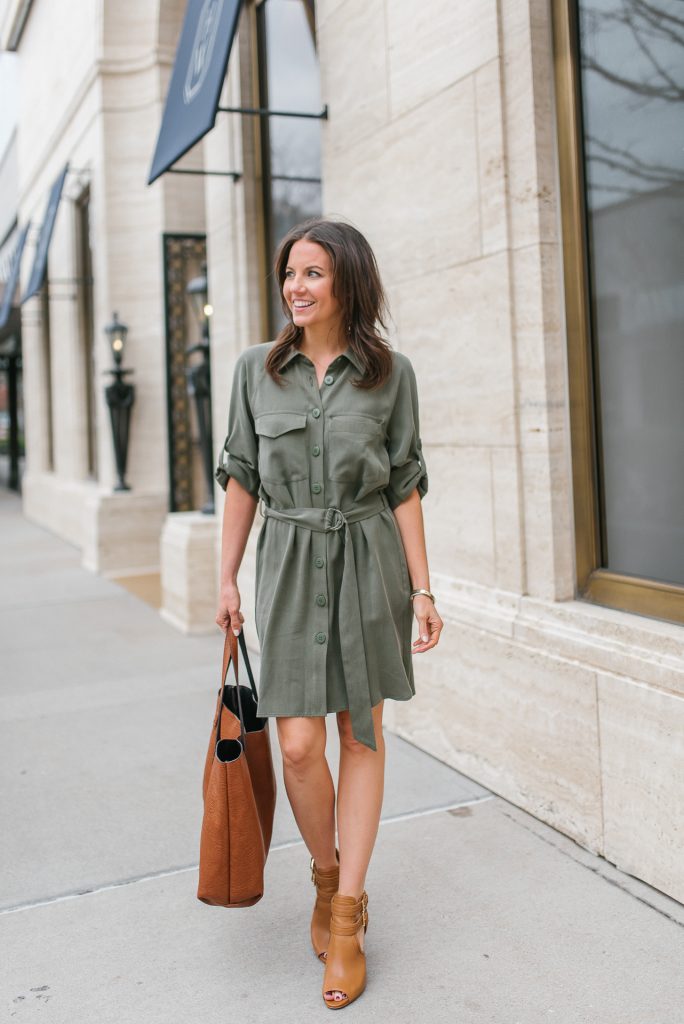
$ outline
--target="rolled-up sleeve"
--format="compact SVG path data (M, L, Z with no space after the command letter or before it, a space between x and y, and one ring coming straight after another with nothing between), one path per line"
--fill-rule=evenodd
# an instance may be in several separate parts
M228 430L215 473L215 478L225 492L230 477L235 478L257 501L259 496L260 480L258 470L258 447L253 418L250 406L245 360L241 355L236 362L232 385L228 421Z
M417 488L420 498L424 497L428 489L428 479L420 434L418 393L415 373L409 360L404 358L395 402L387 427L387 446L390 462L390 476L386 491L387 498L392 509L408 498L414 488Z

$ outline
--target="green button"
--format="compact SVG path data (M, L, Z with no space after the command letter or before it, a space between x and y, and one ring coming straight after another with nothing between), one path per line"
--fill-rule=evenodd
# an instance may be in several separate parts
M318 445L314 445L312 449L312 453L315 457L316 456L320 455L320 446Z
M313 483L311 487L311 489L314 494L318 494L320 493L322 489L322 485L319 483Z
M334 377L329 374L324 377L324 383L328 385L331 385L334 381Z
M316 597L316 604L320 606L326 606L327 602L326 596L322 594L318 594Z
M324 566L324 560L321 556L317 556L315 559L315 565L320 568Z
M320 417L322 411L318 408L314 408L312 411L312 415L315 419L316 418Z
M315 634L315 641L320 644L324 643L326 640L326 634L323 632L319 632Z

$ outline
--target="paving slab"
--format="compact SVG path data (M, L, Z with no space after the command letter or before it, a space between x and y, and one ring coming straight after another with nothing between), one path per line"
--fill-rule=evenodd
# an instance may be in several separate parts
M367 990L344 1014L347 1021L521 1024L682 1024L684 928L558 847L555 833L495 798L452 813L442 811L382 825L368 876ZM196 900L197 871L189 870L0 916L0 938L9 955L3 987L10 1020L18 1022L125 1024L240 1021L244 1024L318 1021L328 1012L321 999L323 969L310 949L308 931L312 900L306 851L300 844L273 851L267 864L265 897L255 907L239 910L207 907Z
M148 677L130 679L122 689L94 683L87 691L88 703L84 709L79 691L30 697L24 710L16 699L11 702L12 716L0 722L0 765L6 787L3 796L3 820L13 822L0 839L4 869L0 890L1 908L167 869L197 864L202 809L201 780L216 692L209 684L209 673L196 672L191 680L185 669L157 683L157 693L147 693ZM382 816L387 819L422 810L487 797L487 791L386 731L386 790ZM274 726L270 723L278 792L273 842L275 846L301 840L284 789L281 759ZM336 778L339 747L334 720L328 723L328 760Z

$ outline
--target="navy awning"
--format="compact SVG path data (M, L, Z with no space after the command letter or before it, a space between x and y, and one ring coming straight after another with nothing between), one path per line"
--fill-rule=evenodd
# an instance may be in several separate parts
M184 20L161 125L148 181L148 185L166 171L213 127L225 75L243 0L189 0Z
M29 221L21 231L14 248L0 308L0 331L4 328L9 319L15 293L19 279L21 260L30 224Z
M21 305L37 293L42 285L45 275L48 251L65 179L67 174L69 165L67 163L55 181L51 189L44 219L41 228L28 285L21 299Z

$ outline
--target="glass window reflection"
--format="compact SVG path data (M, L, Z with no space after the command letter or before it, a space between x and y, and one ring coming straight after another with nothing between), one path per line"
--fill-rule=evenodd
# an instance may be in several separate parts
M321 125L319 119L271 116L262 120L262 145L264 172L264 195L266 243L269 265L276 247L289 228L306 218L320 214L322 206L321 181ZM319 114L322 107L318 61L316 50L312 3L304 0L265 0L258 9L261 106L273 110ZM272 334L276 333L284 322L276 284L270 274L269 302Z
M579 0L582 102L599 479L604 567L620 573L684 585L684 279L682 257L684 246L684 161L681 102L684 97L684 4L675 0Z

